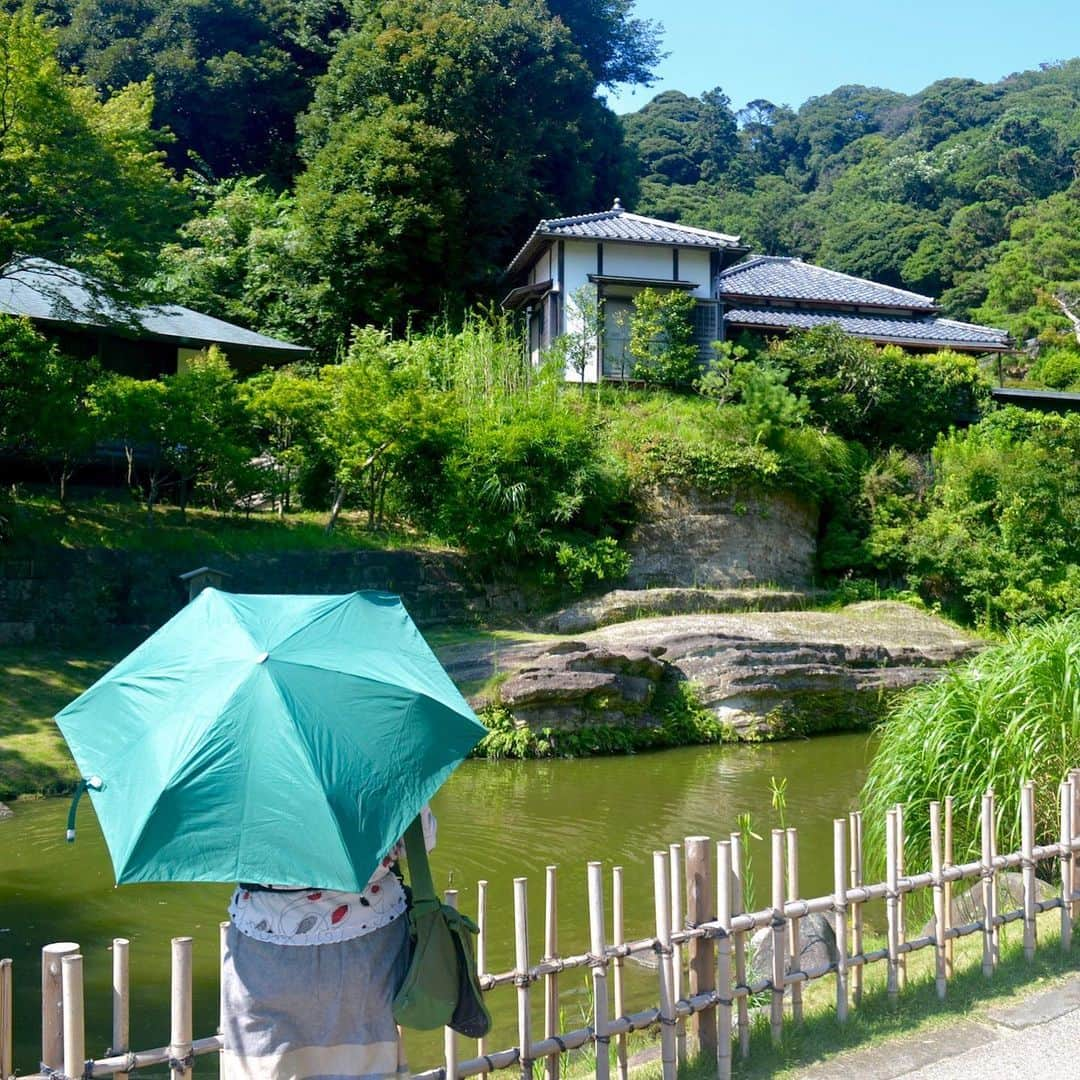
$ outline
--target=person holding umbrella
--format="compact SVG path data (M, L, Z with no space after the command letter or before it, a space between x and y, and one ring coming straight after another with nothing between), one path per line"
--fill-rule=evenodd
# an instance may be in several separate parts
M379 1077L398 1071L400 1050L390 1006L407 964L404 890L392 871L406 828L485 731L418 632L398 598L378 593L320 596L236 595L208 589L56 717L83 776L110 851L117 883L153 881L235 882L222 987L226 1011L223 1078ZM434 843L434 821L424 814L426 847Z

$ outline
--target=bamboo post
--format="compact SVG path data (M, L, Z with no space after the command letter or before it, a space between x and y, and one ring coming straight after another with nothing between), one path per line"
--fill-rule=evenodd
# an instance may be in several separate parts
M991 790L987 790L990 806L990 851L991 885L990 895L991 903L991 935L993 967L997 971L1000 960L1000 946L1001 930L997 922L1000 906L998 891L998 874L996 866L996 859L998 854L997 843L997 814L995 793Z
M782 1038L785 979L785 934L786 924L783 913L785 887L784 872L785 839L783 829L773 829L771 835L772 963L770 1011L770 1027L772 1042L778 1045Z
M670 869L670 854L666 851L653 851L655 924L658 956L659 1010L661 1025L661 1055L663 1080L675 1080L677 1072L677 1062L675 1036L675 1012L673 992L673 978L671 946Z
M13 982L12 959L0 959L0 1080L8 1080L13 1074Z
M799 874L797 832L795 828L789 827L785 831L787 875L786 899L790 902L799 900ZM788 939L788 971L797 971L801 969L801 948L800 919L796 917L790 920ZM790 985L792 1018L797 1024L803 1020L802 984L799 980Z
M445 1080L457 1080L458 1074L458 1043L457 1034L451 1027L447 1026L443 1029ZM444 901L446 905L456 910L458 906L458 891L454 889L444 890Z
M1034 961L1036 945L1036 874L1033 854L1034 844L1034 782L1028 781L1021 786L1021 858L1023 897L1023 947L1025 960L1029 962Z
M862 887L863 881L862 828L861 811L856 811L849 814L849 831L851 862L850 869L850 881L852 888ZM851 904L852 940L852 953L859 957L863 952L863 920L862 903L856 901ZM856 1007L860 1006L862 999L864 965L860 963L854 967L851 980L853 1001Z
M991 836L993 829L993 807L989 794L983 794L981 802L981 891L984 914L982 931L983 947L982 969L985 976L990 977L994 972L993 925L992 919L994 882L993 878Z
M588 862L587 873L590 937L590 963L592 974L594 1021L593 1025L596 1050L595 1072L596 1080L607 1080L610 1074L608 990L602 863L598 861Z
M478 884L477 905L477 924L478 928L476 961L478 974L487 974L487 900L488 880L479 880ZM487 1039L483 1037L477 1040L477 1055L483 1057L487 1052Z
M906 844L906 835L903 805L898 803L896 807L896 842L898 889L897 908L897 925L898 945L906 943L906 895L899 887L899 880L905 876L906 864L905 854ZM901 990L905 988L907 979L907 952L899 952L898 987Z
M1072 780L1066 780L1060 786L1059 792L1060 804L1060 826L1059 839L1062 850L1060 860L1061 892L1061 949L1066 952L1071 950L1072 927L1071 910L1071 898L1074 887L1074 863L1071 850L1072 822Z
M946 881L943 888L946 938L945 947L945 973L947 981L953 974L954 940L947 935L952 926L952 905L953 885L951 881ZM944 836L943 869L951 867L954 863L953 820L953 796L949 795L944 799Z
M745 872L742 848L742 836L738 831L730 834L732 877L732 915L743 914L745 899ZM737 1000L737 1021L740 1051L740 1056L745 1059L749 1054L749 1009L746 995L741 993ZM735 961L735 977L737 985L744 988L747 982L745 931L738 931L733 936L733 942Z
M687 916L690 925L696 927L715 919L712 886L711 845L708 837L694 836L685 839L685 853ZM712 937L694 939L689 945L689 994L694 995L715 990L715 951ZM692 1033L696 1041L697 1050L700 1054L715 1057L717 1048L716 1013L712 1007L694 1014L692 1021Z
M545 897L545 919L544 960L550 960L556 958L558 947L557 920L557 867L549 864L546 868ZM550 972L544 976L545 1040L559 1033L559 1006L558 973ZM561 1066L561 1056L553 1053L545 1058L544 1071L546 1080L558 1080Z
M895 1005L898 999L899 988L898 880L896 809L887 811L886 828L886 900L888 963L887 976L887 992L890 1003Z
M732 904L731 841L717 842L717 921L723 933L717 940L716 951L717 978L716 983L719 999L717 1011L717 1070L718 1080L730 1080L732 1065L732 976L730 927L731 923Z
M846 1022L848 1014L848 922L846 889L848 876L847 821L843 818L836 818L834 822L834 890L835 935L837 948L836 995L836 1010L838 1023Z
M225 1030L227 1009L225 997L225 988L224 971L226 958L228 954L228 941L229 921L221 921L219 925L219 1021L218 1032L223 1035Z
M1072 769L1069 773L1069 779L1072 789L1071 825L1070 850L1074 855L1077 849L1076 844L1077 835L1080 830L1080 769ZM1071 903L1071 918L1075 920L1080 917L1080 897ZM1074 890L1078 883L1074 859L1074 869L1073 874Z
M66 1077L74 1079L83 1077L86 1069L83 970L83 958L80 953L64 955L61 960L61 973L63 1012L63 1070Z
M669 847L670 864L671 918L671 930L683 929L684 917L682 898L682 845L672 843ZM684 955L680 945L674 944L672 956L673 976L672 992L674 1001L679 1001L683 995L683 977ZM676 1040L678 1061L680 1065L686 1063L686 1024L684 1016L676 1015Z
M48 1069L61 1072L64 1067L63 1005L62 982L62 957L79 953L79 945L72 942L59 942L43 946L41 961L41 1063Z
M172 938L170 1060L171 1080L190 1080L192 1069L192 940L188 937Z
M532 1040L531 1033L531 1015L529 971L527 881L524 877L514 878L515 967L516 971L520 1065L520 1073L523 1080L533 1080L534 1071L531 1055Z
M945 1000L946 992L946 976L945 939L946 925L941 824L941 807L939 801L930 802L929 813L932 882L934 907L935 969L936 990L939 999Z
M612 873L613 923L613 945L618 946L625 944L625 929L623 867L615 866ZM625 1014L624 981L624 958L619 956L614 959L613 967L614 985L614 1009L616 1016L621 1017ZM628 1074L627 1033L621 1031L616 1038L616 1057L619 1080L627 1080Z
M113 1001L111 1054L125 1053L130 1050L129 1033L129 940L115 937L112 944L112 995ZM116 1080L127 1080L128 1072L119 1072L115 1074Z

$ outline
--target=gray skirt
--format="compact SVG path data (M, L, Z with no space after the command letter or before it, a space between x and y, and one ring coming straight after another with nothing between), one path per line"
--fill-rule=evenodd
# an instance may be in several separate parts
M223 1038L221 1080L377 1080L404 1071L397 1030L391 1011L393 998L404 977L407 961L407 918L401 917L377 931L340 943L307 946L277 945L250 938L229 925L222 974Z

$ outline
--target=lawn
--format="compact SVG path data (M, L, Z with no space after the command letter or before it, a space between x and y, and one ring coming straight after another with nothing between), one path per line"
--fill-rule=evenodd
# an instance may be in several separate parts
M134 645L136 641L115 641L95 647L66 648L54 646L0 646L0 799L9 799L21 794L54 794L68 790L77 778L75 766L51 717L99 677Z
M301 510L281 517L270 511L258 511L246 516L240 511L226 512L190 507L183 516L178 508L163 503L150 516L142 505L113 493L75 490L66 507L61 509L53 497L37 492L21 492L9 509L11 538L0 550L18 555L55 547L208 555L330 550L357 548L378 549L421 548L446 550L428 537L402 531L367 529L366 516L358 512L343 512L332 534L325 533L326 512Z

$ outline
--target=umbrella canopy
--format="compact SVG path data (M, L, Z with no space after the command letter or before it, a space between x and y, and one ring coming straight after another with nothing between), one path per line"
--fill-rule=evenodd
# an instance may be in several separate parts
M359 890L425 804L485 731L415 627L398 597L375 592L335 596L238 595L208 589L55 717L83 776L101 777L102 789L89 792L112 858L117 883L156 881L235 881Z

